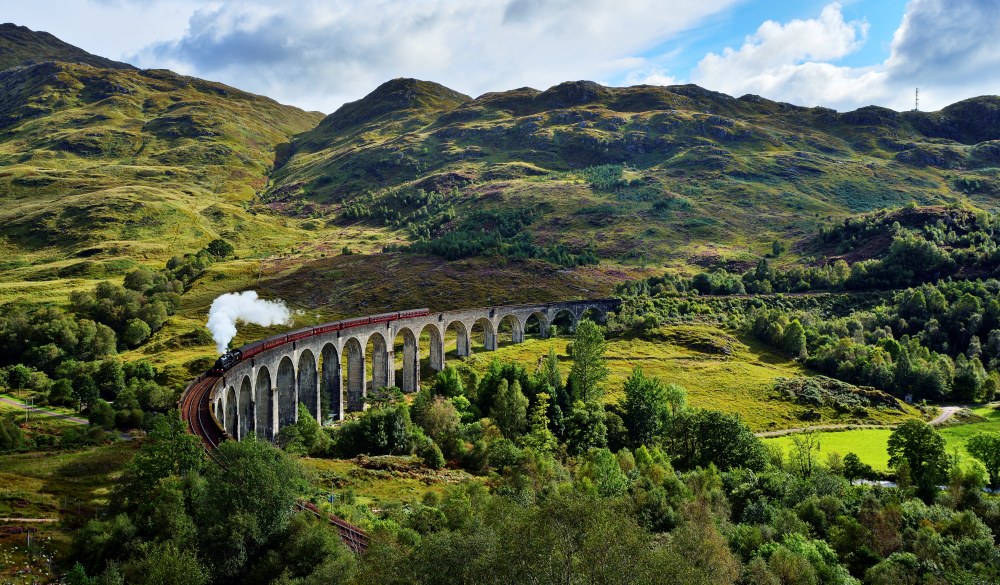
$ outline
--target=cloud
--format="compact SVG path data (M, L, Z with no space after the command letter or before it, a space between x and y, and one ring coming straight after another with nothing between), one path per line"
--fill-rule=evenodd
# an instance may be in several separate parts
M542 89L565 80L588 79L628 84L668 84L690 82L738 96L749 92L799 104L850 109L873 103L901 109L912 108L913 87L920 87L922 109L936 109L964 98L1000 92L1000 0L909 0L885 59L860 68L843 63L868 41L866 21L848 21L838 4L830 4L813 18L760 24L740 45L704 55L690 71L679 69L694 46L715 33L737 3L763 0L413 0L289 0L279 3L263 0L37 0L9 4L6 18L51 33L92 52L145 67L167 67L183 73L220 81L302 107L330 112L344 102L360 98L389 78L405 76L432 80L472 95L530 85Z
M901 26L894 35L891 54L885 65L889 87L921 87L921 102L939 107L967 97L978 95L1000 93L1000 36L996 33L1000 25L1000 0L912 0L907 6Z
M728 48L720 54L710 53L701 60L692 75L692 80L709 88L737 95L752 93L805 106L820 105L842 109L851 109L872 103L902 109L912 108L913 87L921 87L923 109L937 109L959 100L977 95L997 93L1000 83L1000 38L995 33L1000 20L1000 0L910 0L892 42L890 55L884 62L865 67L838 66L837 61L857 50L866 41L867 23L861 21L845 22L839 3L827 5L817 19L795 20L786 23L766 22L737 49Z
M681 83L676 77L670 75L664 69L657 67L642 69L636 69L628 72L625 77L624 81L624 85L628 86L635 85L659 85L663 86L674 85Z
M132 60L142 66L169 66L185 73L215 79L284 101L330 112L345 101L357 99L388 79L401 76L430 79L471 95L529 85L543 89L564 80L608 78L634 65L638 55L734 4L737 0L485 0L458 2L451 0L371 0L362 4L345 0L292 0L279 4L257 0L248 2L222 1L193 12L184 36L176 41L156 43L137 52Z
M845 22L839 3L825 6L818 19L794 20L784 24L767 20L738 49L726 48L721 54L709 53L699 63L693 75L693 81L716 90L734 94L754 93L802 105L837 105L854 100L859 91L869 93L865 89L879 85L880 72L837 66L828 62L843 58L862 46L866 39L868 24L862 21Z

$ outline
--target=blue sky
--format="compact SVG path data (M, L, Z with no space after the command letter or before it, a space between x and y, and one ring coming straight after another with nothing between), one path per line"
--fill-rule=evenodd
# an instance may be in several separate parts
M329 112L348 101L359 99L384 81L400 76L433 80L473 96L525 86L543 89L565 80L589 79L612 85L694 83L736 96L749 93L806 106L820 105L843 110L874 104L900 109L912 108L914 87L921 87L921 109L938 109L959 100L1000 90L1000 0L818 0L782 1L740 0L425 0L166 0L2 0L0 18L52 33L91 52L146 67L162 67L222 82L306 108Z

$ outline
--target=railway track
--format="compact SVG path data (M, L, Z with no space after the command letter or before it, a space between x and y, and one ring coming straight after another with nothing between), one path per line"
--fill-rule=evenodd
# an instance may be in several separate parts
M183 393L180 404L180 411L187 424L190 432L200 438L209 457L216 463L220 463L215 454L218 445L226 438L226 434L221 428L210 412L209 399L209 393L214 383L218 380L218 376L203 375L193 382Z
M327 520L330 524L336 527L341 539L347 547L356 553L363 553L367 550L368 540L367 534L359 528L332 514L328 515L324 514L316 505L309 502L299 501L296 506L302 510L310 513L319 518Z
M198 378L185 389L179 404L181 415L187 423L189 432L199 437L210 459L218 465L222 465L215 452L219 444L228 438L227 434L220 426L211 412L209 396L212 387L220 377L206 374ZM337 529L342 542L355 553L363 553L367 550L368 536L362 529L334 515L326 515L313 503L300 500L296 504L296 508L324 519Z

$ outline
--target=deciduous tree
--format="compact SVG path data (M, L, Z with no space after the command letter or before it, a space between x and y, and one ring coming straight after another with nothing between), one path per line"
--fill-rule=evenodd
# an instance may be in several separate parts
M658 379L645 376L640 367L636 366L624 385L624 421L629 433L630 442L633 447L641 445L653 445L661 439L667 427L668 421L672 413L666 389Z
M858 455L852 452L847 454L843 459L844 477L852 483L859 479L871 479L875 473L873 468L869 465L861 461Z
M979 432L971 437L967 444L967 448L968 452L981 461L988 471L990 478L991 486L995 488L1000 488L1000 433L996 432Z
M582 320L578 325L574 338L572 354L573 363L569 374L574 394L571 399L587 402L600 400L603 392L602 384L608 376L609 372L604 356L606 345L603 333L597 324L588 320Z
M147 437L133 459L126 467L112 495L112 506L118 510L126 510L141 503L159 481L169 476L181 476L204 469L206 460L203 448L198 439L187 431L186 425L174 411L163 416L155 417Z
M602 405L595 402L585 403L581 401L576 401L565 421L567 447L570 454L576 455L587 451L592 448L607 446L607 428L605 422L605 411Z
M516 380L511 384L505 379L501 381L490 411L490 418L494 420L505 437L512 440L520 435L525 429L527 418L528 399L523 394L520 382Z
M901 424L890 436L888 441L889 465L898 471L905 469L921 497L927 500L933 500L938 485L947 481L949 468L951 463L946 452L944 439L929 425L922 421L910 420Z

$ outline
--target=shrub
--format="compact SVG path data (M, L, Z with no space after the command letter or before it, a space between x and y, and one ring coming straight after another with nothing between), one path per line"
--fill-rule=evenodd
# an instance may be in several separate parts
M424 435L418 435L415 440L416 444L415 454L423 461L426 466L432 469L441 469L445 464L445 460L441 450L435 442L431 438Z

